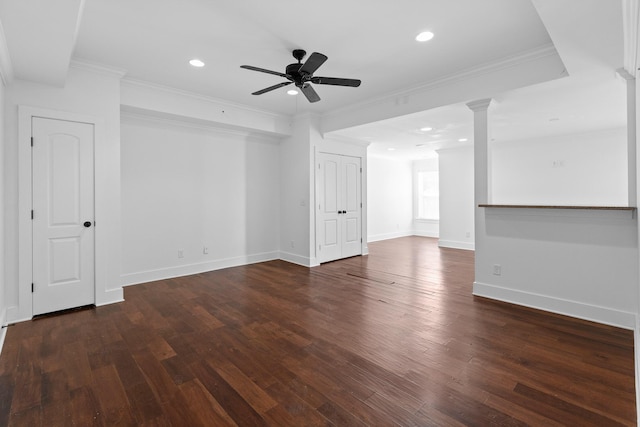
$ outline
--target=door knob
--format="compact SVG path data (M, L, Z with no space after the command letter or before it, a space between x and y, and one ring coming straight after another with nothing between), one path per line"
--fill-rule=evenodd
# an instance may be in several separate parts
M84 227L88 228L91 227L92 223L90 221L86 221L83 223Z

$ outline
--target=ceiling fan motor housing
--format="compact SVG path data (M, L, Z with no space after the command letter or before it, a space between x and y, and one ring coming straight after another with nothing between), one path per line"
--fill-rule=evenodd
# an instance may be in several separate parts
M308 80L310 76L308 73L300 73L299 70L303 65L299 63L294 63L290 64L286 67L286 75L291 77L291 80L298 86L304 83L304 81Z

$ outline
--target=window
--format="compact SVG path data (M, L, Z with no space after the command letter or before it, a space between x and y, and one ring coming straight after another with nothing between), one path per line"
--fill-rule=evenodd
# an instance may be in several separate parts
M418 185L417 192L417 203L418 207L417 212L417 219L439 220L439 171L418 171L417 176Z

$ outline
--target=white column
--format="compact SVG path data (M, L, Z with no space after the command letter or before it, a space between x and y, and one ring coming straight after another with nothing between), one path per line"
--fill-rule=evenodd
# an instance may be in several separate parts
M489 141L489 131L488 108L491 102L491 98L473 101L466 104L474 113L474 139L473 143L474 153L474 231L475 265L474 294L476 285L483 269L486 269L487 260L486 237L485 208L478 208L478 204L487 204L491 203L491 163Z
M489 133L488 108L491 102L491 98L470 102L466 104L474 113L474 138L473 142L474 148L474 181L475 197L474 201L476 208L478 204L487 203L491 203L491 163Z
M637 175L636 144L636 79L624 69L620 68L617 72L620 76L626 80L627 118L627 150L628 172L628 206L637 206Z

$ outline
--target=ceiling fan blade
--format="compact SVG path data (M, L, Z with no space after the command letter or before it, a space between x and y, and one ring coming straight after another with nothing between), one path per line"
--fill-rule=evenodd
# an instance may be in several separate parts
M292 83L291 81L287 82L283 82L252 93L252 95L260 95L273 90L286 86Z
M307 60L302 66L299 70L300 73L312 74L328 59L327 56L317 52L313 52Z
M245 69L266 73L276 75L285 78L290 79L287 75L280 72L273 71L257 67L246 65L241 65L240 67Z
M355 79L336 78L330 77L313 77L309 80L313 83L318 84L331 85L344 86L355 87L359 87L361 83L361 80Z
M307 83L301 86L301 90L308 100L308 101L312 103L317 102L321 99L320 98L316 92L310 84Z

